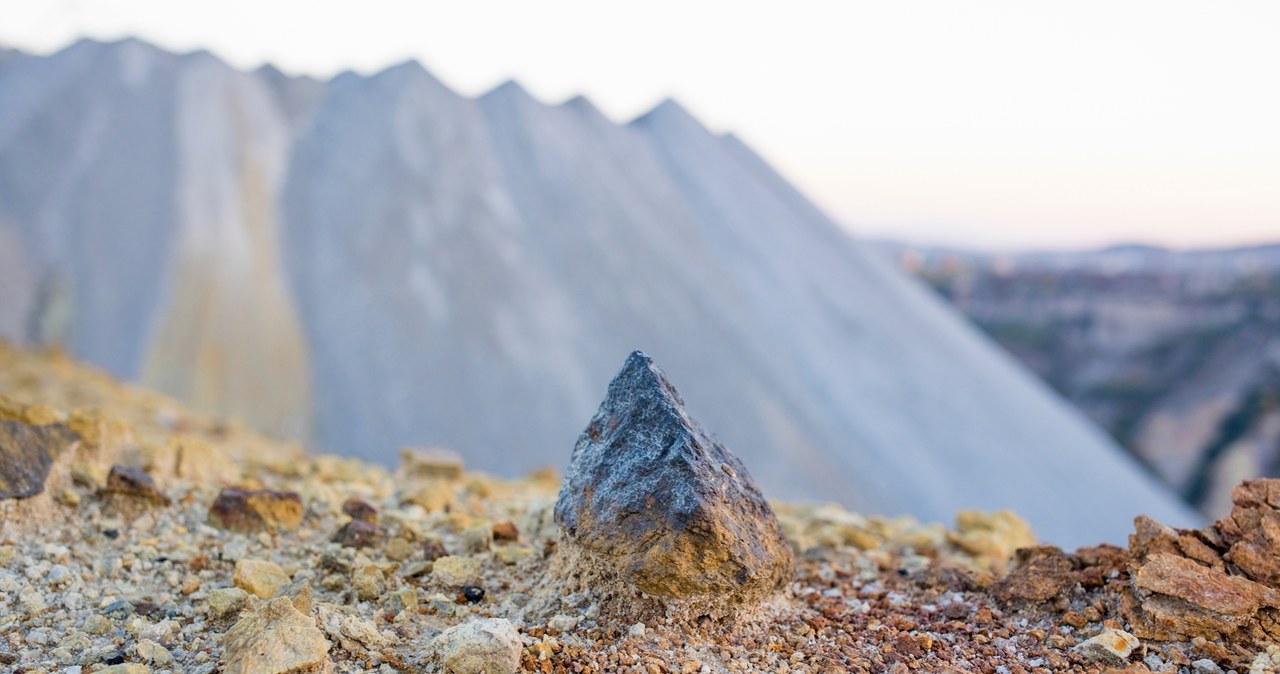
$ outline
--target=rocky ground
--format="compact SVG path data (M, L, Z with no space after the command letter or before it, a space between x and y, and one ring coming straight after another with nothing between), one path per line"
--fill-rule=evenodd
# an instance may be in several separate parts
M1128 548L1101 546L1070 553L1034 545L1032 533L1012 514L960 513L953 527L860 516L837 507L773 504L794 559L794 573L763 601L715 618L640 611L580 570L553 513L561 480L549 469L512 482L469 472L448 452L409 451L395 471L333 456L313 456L126 386L55 354L0 350L0 672L130 673L453 672L960 672L1014 674L1054 672L1269 672L1280 659L1280 536L1280 485L1264 480L1239 487L1233 515L1202 531L1175 531L1141 518Z

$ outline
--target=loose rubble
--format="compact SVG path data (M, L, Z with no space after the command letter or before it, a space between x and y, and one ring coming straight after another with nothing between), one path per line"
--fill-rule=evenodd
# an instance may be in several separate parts
M953 528L906 519L864 516L827 504L771 504L796 565L777 589L751 608L713 617L614 612L619 600L633 600L616 586L565 581L567 541L553 518L560 484L545 471L519 480L500 480L451 468L400 467L394 471L339 457L312 456L229 423L196 415L159 396L119 384L56 353L25 353L0 344L0 418L40 428L60 423L70 433L32 496L0 498L0 674L108 674L467 671L469 657L485 658L502 672L638 673L715 672L1102 674L1112 671L1217 674L1275 671L1280 664L1275 525L1280 481L1251 481L1237 488L1233 514L1202 530L1178 531L1141 517L1126 548L1104 545L1068 552L1035 543L1015 514L962 513ZM253 526L251 532L210 524L210 509L227 487L298 495L298 527ZM334 540L336 532L356 521L376 528L375 544L355 548ZM428 485L439 488L449 506L429 508L406 497ZM112 466L131 466L147 478L123 481L109 478Z

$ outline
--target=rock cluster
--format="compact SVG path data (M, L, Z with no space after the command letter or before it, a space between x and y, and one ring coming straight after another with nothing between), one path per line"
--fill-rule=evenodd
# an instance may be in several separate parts
M615 578L649 596L675 602L698 601L711 611L760 601L787 580L793 571L792 552L773 512L742 463L689 417L680 396L646 354L633 352L609 386L607 396L577 443L554 510L555 519L564 529L567 546L583 557L579 569Z

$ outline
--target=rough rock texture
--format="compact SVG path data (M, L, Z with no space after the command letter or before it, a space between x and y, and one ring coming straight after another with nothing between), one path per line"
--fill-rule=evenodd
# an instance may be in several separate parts
M332 540L345 547L358 548L380 547L385 538L385 533L381 527L361 519L354 519L346 523L335 532Z
M211 526L242 533L256 533L262 531L287 531L296 530L301 522L303 510L301 499L297 493L268 490L249 490L234 488L224 488L210 507L208 521Z
M794 570L791 551L774 514L742 463L686 414L683 400L647 355L634 351L609 386L608 395L576 445L554 512L570 543L585 550L590 564L608 564L602 571L613 573L647 595L676 599L711 598L731 605L759 600L780 586Z
M300 612L287 597L277 597L236 623L226 634L223 643L222 674L298 674L323 670L327 666L330 644L312 618Z
M79 439L77 435L62 424L33 425L11 420L0 420L0 499L31 497L42 492L52 464L71 444Z
M509 620L499 618L473 620L447 629L439 636L436 645L443 670L452 674L514 674L519 668L523 646L519 634Z

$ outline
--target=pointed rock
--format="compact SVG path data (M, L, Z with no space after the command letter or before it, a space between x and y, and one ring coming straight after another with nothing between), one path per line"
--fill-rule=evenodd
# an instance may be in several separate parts
M645 353L633 352L609 386L607 397L577 443L555 507L555 520L563 527L569 545L584 553L590 564L653 597L678 600L704 600L727 608L760 600L791 578L794 560L775 515L742 463L687 415L682 398Z

